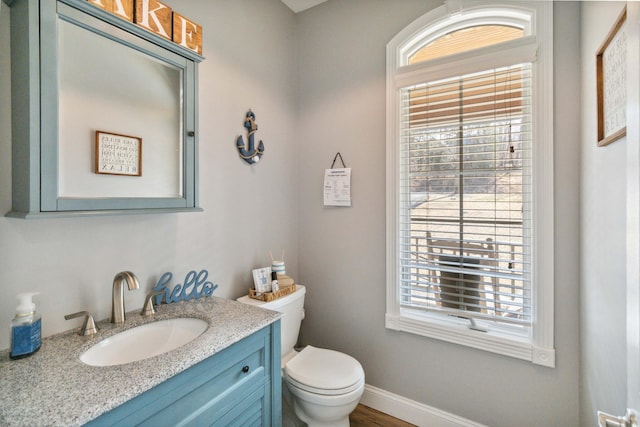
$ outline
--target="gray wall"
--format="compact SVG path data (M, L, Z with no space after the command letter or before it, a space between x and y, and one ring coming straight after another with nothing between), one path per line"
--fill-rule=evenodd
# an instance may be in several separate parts
M385 44L405 26L432 8L443 4L438 1L349 0L328 2L301 14L297 20L299 83L300 187L300 274L308 288L307 315L303 325L303 342L336 349L352 354L362 362L369 384L490 426L578 426L578 328L579 202L579 116L578 7L576 3L556 2L555 11L556 164L555 169L556 195L556 327L557 368L553 369L537 366L530 363L414 335L387 330L384 326L385 300ZM332 209L322 208L322 175L337 151L341 152L352 173L353 208Z
M606 147L597 147L596 126L595 55L622 9L625 2L583 2L581 13L581 38L582 96L581 103L582 131L580 147L581 155L581 309L581 395L580 404L582 420L595 420L596 411L601 410L620 415L625 414L626 392L626 319L625 315L626 297L626 154L627 137L623 138Z
M64 321L64 314L89 309L99 320L109 316L112 280L117 271L132 270L140 278L142 290L125 293L127 309L142 307L144 295L166 270L174 273L174 283L181 283L190 270L208 269L211 280L220 285L215 295L234 298L246 294L252 283L251 268L270 265L269 250L279 254L284 248L289 272L297 278L298 204L296 170L298 140L295 133L295 75L294 14L278 0L241 1L231 0L166 0L174 9L203 26L204 61L199 67L200 139L200 202L204 212L194 213L105 217L74 219L19 220L0 217L0 324L8 325L16 307L15 294L28 289L41 292L35 301L43 317L43 335L50 335L79 325L79 321ZM0 214L11 210L10 94L8 45L10 8L0 1ZM235 144L237 136L247 138L243 124L245 112L250 108L256 113L259 129L256 136L265 142L265 154L259 164L251 167L239 158ZM0 349L9 347L8 329L0 335Z

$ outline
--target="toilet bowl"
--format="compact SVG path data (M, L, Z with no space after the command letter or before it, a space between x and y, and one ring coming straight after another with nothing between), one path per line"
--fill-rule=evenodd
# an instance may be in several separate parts
M294 409L297 416L311 427L318 426L349 426L348 416L356 407L364 391L364 372L359 362L351 356L336 351L308 346L285 364L283 371L284 382L293 397Z
M349 427L349 415L356 407L364 391L365 383L365 375L361 364L353 357L337 351L309 346L305 347L299 352L294 349L304 312L303 306L306 290L304 286L296 285L296 291L284 297L268 302L252 299L247 296L237 299L241 302L285 313L281 320L282 346L282 357L281 361L283 385L292 401L295 415L310 427Z

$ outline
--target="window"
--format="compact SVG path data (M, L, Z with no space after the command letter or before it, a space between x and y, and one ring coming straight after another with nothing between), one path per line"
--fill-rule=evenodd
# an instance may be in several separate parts
M547 366L554 366L553 331L553 191L551 59L551 7L545 4L504 3L502 7L474 7L474 2L465 2L461 10L451 11L444 6L418 19L388 44L388 136L387 185L388 231L387 327L440 339L529 360Z
M524 33L524 29L516 27L503 25L482 25L478 26L473 26L454 31L443 36L429 43L410 56L408 59L409 64L417 63L444 56L476 49L523 37Z

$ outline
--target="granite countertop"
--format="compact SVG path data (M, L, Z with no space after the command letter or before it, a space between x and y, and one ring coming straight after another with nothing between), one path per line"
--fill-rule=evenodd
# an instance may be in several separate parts
M141 317L138 310L127 313L127 320L123 326L117 326L105 321L98 322L99 332L92 337L79 336L76 329L44 338L40 350L32 356L18 360L10 360L8 350L0 352L0 426L74 426L81 425L120 405L201 361L235 343L279 319L282 314L214 296L201 299L164 304L157 308L157 313L150 317ZM175 317L186 317L199 318L209 322L209 327L200 337L172 351L147 359L117 366L93 367L83 363L78 359L83 352L101 340L124 330L147 323Z

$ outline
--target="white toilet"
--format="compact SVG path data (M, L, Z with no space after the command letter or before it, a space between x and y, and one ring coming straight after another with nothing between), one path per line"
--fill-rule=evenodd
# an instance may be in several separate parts
M310 427L322 426L349 427L349 415L356 407L364 391L365 381L363 368L355 358L340 352L308 346L298 352L294 349L304 314L304 299L306 290L304 286L296 285L296 291L284 297L268 302L261 301L244 296L237 301L284 313L281 320L282 344L282 378L292 397L295 414Z

